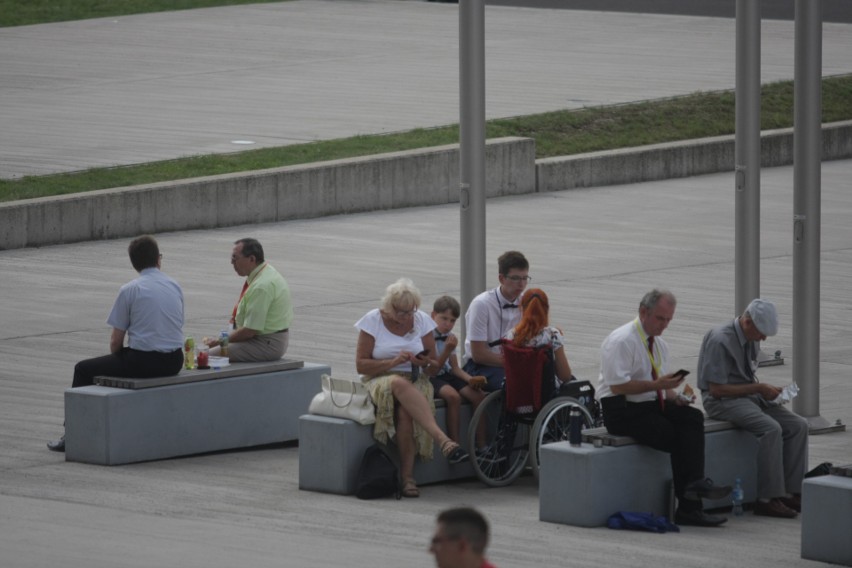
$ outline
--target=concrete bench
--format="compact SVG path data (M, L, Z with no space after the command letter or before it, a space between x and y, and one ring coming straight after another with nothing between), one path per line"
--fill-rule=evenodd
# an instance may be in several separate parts
M801 558L852 566L852 465L832 468L832 475L809 478L804 481L802 493L801 534Z
M592 527L603 526L610 515L618 511L651 512L660 515L670 515L671 470L669 454L637 444L631 437L610 435L604 428L586 430L581 447L572 447L567 441L542 446L539 484L540 520L577 526ZM756 437L725 422L707 419L705 423L705 473L717 483L733 485L736 478L741 478L746 503L756 499L758 443ZM704 500L706 508L730 506L730 499ZM593 445L596 439L601 441L600 448Z
M221 369L181 371L180 375L151 379L119 379L99 376L97 385L65 390L66 440L66 460L101 465L115 465L298 440L298 417L306 411L313 396L321 390L321 375L330 373L330 366L283 359L278 361L259 363L235 363ZM122 384L125 388L104 384Z
M349 420L313 415L302 415L299 420L299 489L345 495L354 494L357 475L365 450L375 442L373 435L373 425L361 425ZM421 485L474 476L473 468L469 461L451 466L443 456L439 447L435 443L433 460L426 462L416 460L414 473L417 483ZM460 412L460 440L466 440L468 423L471 417L470 405L462 404ZM446 431L446 410L442 400L436 400L436 420L439 426Z

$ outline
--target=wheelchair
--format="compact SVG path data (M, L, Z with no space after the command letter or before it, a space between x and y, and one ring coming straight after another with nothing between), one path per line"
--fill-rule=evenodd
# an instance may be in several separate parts
M473 468L478 478L488 485L496 487L509 485L517 479L529 464L534 476L538 479L540 460L540 449L543 444L569 440L569 416L573 408L579 409L582 429L595 427L603 423L600 408L594 397L594 387L587 381L572 380L556 388L552 348L546 347L518 347L507 340L501 340L506 376L501 389L490 393L477 408L471 419L468 431L468 447ZM478 442L480 428L484 428L483 445Z

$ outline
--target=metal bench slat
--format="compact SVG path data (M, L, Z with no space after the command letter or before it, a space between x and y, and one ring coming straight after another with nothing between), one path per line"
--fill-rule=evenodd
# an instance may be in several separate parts
M631 436L625 436L615 435L608 433L605 427L599 427L582 431L582 438L583 442L590 443L599 438L605 446L619 447L622 446L632 445L637 443ZM704 427L705 433L734 429L735 427L732 423L709 418L705 418Z

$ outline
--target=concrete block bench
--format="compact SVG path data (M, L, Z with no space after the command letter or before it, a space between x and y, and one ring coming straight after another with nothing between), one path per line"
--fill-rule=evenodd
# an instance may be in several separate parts
M349 420L313 415L304 415L299 418L299 489L346 495L354 494L357 475L365 450L375 442L372 434L374 425L361 425ZM435 443L433 460L426 462L416 460L414 473L417 483L421 485L474 476L473 468L469 461L451 466L443 456L439 447ZM467 427L471 417L469 404L462 404L460 414L460 438L465 441L467 434ZM441 400L436 400L436 421L442 429L446 429L445 408Z
M321 375L330 373L330 366L287 359L272 362L256 363L234 363L219 370L186 370L175 376L150 379L123 379L100 377L95 380L102 384L65 390L66 442L66 460L101 465L115 465L298 440L298 417L306 411L313 396L321 390Z
M801 534L801 558L852 566L852 464L831 469L832 475L809 478L804 481L802 493Z
M618 511L651 512L660 515L669 515L671 487L671 470L669 454L639 445L630 437L610 435L603 427L584 431L584 443L579 447L573 447L565 441L542 446L539 485L540 520L577 526L591 527L604 526L608 517ZM705 473L717 483L733 485L736 478L741 478L746 503L756 499L758 441L753 435L733 427L730 423L707 419L705 423ZM715 501L703 500L707 508L730 506L729 498ZM601 441L601 447L593 446L595 438Z

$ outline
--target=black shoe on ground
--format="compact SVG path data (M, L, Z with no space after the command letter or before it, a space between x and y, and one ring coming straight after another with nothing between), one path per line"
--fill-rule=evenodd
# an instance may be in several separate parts
M717 486L709 477L691 482L687 485L684 491L684 498L689 500L708 499L712 500L724 498L731 494L732 488L729 486Z
M57 452L65 452L65 436L63 435L60 439L53 441L47 442L47 446L49 450Z
M684 511L678 510L675 515L675 524L680 525L684 525L706 527L714 527L719 526L727 521L727 517L718 516L709 514L700 509L692 511Z

